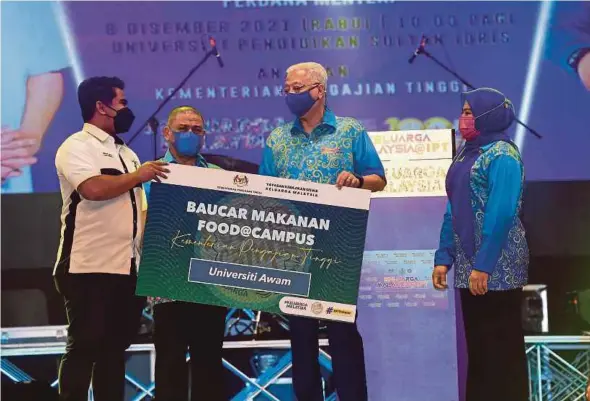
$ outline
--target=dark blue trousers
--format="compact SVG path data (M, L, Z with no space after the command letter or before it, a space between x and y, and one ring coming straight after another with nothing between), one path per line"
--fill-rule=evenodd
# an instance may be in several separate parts
M331 321L327 323L330 352L332 359L334 384L340 401L368 401L367 392L363 342L356 324L335 322ZM293 384L296 397L298 401L324 401L323 396L319 360L318 362L319 352L318 344L319 332L319 325L317 320L298 317L289 317L293 363Z

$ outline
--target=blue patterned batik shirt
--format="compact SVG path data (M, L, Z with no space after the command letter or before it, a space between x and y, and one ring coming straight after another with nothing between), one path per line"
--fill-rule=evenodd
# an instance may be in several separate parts
M364 176L375 174L385 178L384 168L375 148L363 126L355 118L341 117L336 117L331 110L326 109L322 122L308 135L304 130L299 119L276 128L272 131L267 140L262 163L259 169L259 174L269 176L300 180L326 184L335 184L339 174L345 171Z

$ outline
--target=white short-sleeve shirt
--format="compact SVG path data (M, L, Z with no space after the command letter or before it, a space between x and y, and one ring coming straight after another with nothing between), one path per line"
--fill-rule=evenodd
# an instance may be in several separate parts
M101 175L120 175L136 171L140 165L137 155L119 139L90 124L84 124L83 129L67 138L57 151L55 162L63 201L61 220L61 237L54 274L67 273L77 274L82 273L130 274L131 262L134 257L138 266L143 227L140 216L145 198L141 184L124 194L112 199L103 201L91 201L83 198L77 190L80 184L90 178Z

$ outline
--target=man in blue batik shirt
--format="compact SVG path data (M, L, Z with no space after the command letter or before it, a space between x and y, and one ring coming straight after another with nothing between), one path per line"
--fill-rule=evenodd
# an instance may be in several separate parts
M155 369L156 401L188 400L189 389L193 400L220 401L226 400L224 394L222 353L225 325L226 308L209 305L176 301L160 298L149 297L148 300L153 307L154 321L154 342L156 354ZM208 163L200 153L205 141L204 120L202 116L193 106L179 106L171 111L163 134L169 146L169 150L161 161L204 168L221 168L213 164ZM150 195L151 182L146 182L144 186L147 201L143 210L146 214ZM188 369L186 358L187 350L191 358L190 375L190 389Z
M294 121L281 126L272 131L267 141L259 173L263 175L357 188L380 191L385 187L386 183L383 165L366 131L356 119L345 117L337 117L326 106L327 72L320 64L308 62L294 65L287 69L285 84L286 103L292 113L297 117ZM367 393L363 343L356 324L329 321L327 325L332 355L335 387L340 401L368 401ZM318 320L289 316L293 362L293 383L296 396L299 401L324 401L318 357Z

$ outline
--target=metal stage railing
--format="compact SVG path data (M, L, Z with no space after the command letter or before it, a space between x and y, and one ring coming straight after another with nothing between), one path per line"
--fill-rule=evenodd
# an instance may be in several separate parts
M586 388L590 369L590 336L544 336L542 337L527 337L526 346L526 352L528 361L530 401L584 401Z
M590 336L525 336L529 371L531 401L582 401L590 368ZM60 355L65 351L65 326L34 327L2 329L1 361L0 372L15 382L26 382L34 379L17 365L18 357ZM270 367L257 377L251 377L239 369L230 360L223 358L223 364L228 370L244 382L244 388L233 397L231 401L241 401L252 400L259 396L275 401L281 400L268 389L272 384L291 382L283 376L291 369L292 363L289 340L279 340L257 341L226 341L223 349L282 350L287 351ZM154 344L136 344L129 348L128 353L143 353L149 355L150 365L149 380L139 380L130 370L126 374L126 380L136 391L132 401L149 400L154 394L153 370L155 357ZM332 372L331 356L323 350L320 353L320 363L325 370ZM334 401L337 397L332 393L325 401ZM327 340L320 340L320 346L324 347L328 345ZM57 379L52 385L57 387Z
M19 357L62 355L65 351L66 326L42 326L38 327L8 328L2 330L1 360L0 372L15 382L24 382L33 381L32 377L16 365L15 359ZM251 377L239 369L229 359L223 358L223 366L244 382L244 388L233 397L231 401L241 401L252 400L261 394L270 400L281 401L269 391L269 386L278 383L291 368L292 360L290 351L285 353L269 368L257 377ZM150 368L149 382L142 381L134 374L128 370L125 377L129 385L133 386L137 393L131 400L135 401L146 400L154 397L154 372L155 352L153 344L134 344L128 349L129 353L142 353L149 354ZM224 349L239 349L290 350L290 340L268 340L264 341L225 341ZM332 373L331 356L321 349L319 360L322 367ZM323 339L318 342L321 347L327 347L328 341ZM326 400L335 401L335 394L326 398ZM50 385L57 388L57 379ZM282 382L290 382L290 379Z

